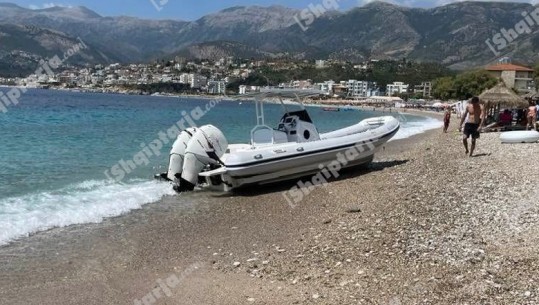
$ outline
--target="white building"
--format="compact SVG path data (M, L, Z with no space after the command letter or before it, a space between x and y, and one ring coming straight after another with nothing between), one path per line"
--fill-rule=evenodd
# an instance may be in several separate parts
M185 73L182 73L179 77L180 83L185 84L189 84L190 82L189 78L189 74Z
M322 69L326 67L326 61L324 60L316 60L315 63L316 68L318 69Z
M240 85L239 88L239 94L242 95L246 94L247 92L247 86L245 85Z
M313 89L312 80L308 79L309 80L300 80L292 81L289 85L290 88L297 89Z
M98 74L93 74L91 77L91 82L94 86L95 85L103 83L104 79L104 77L102 75Z
M402 82L395 82L392 84L388 84L386 88L386 94L387 96L391 96L404 93L407 93L409 88L409 85Z
M195 74L190 74L189 77L189 83L192 89L197 89L203 87L207 85L207 78L201 75Z
M162 76L161 74L161 82L172 82L173 79L171 75L167 74L163 74Z
M377 88L377 84L374 82L364 81L350 80L345 84L348 90L348 96L351 97L355 98L360 97L369 97L380 94L379 93Z
M322 83L316 83L315 85L315 89L322 91L328 95L333 95L333 87L335 84L335 82L331 80L330 81L326 81Z
M414 89L414 93L419 94L421 94L423 98L428 98L432 97L432 83L430 82L423 82L419 85L416 85Z
M246 94L252 92L258 92L260 91L260 87L258 86L252 86L240 85L239 88L239 94L241 95Z
M208 93L211 94L225 94L226 92L226 82L224 81L213 81L213 80L208 82Z

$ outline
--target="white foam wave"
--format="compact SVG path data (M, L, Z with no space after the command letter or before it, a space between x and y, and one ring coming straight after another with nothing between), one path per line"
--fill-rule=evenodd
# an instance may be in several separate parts
M424 120L418 121L408 120L404 121L406 122L401 122L401 128L394 138L392 140L406 139L415 135L424 133L429 130L440 128L443 126L443 122L439 120L432 118L427 118Z
M57 227L63 227L75 224L92 223L102 222L105 218L122 215L132 210L141 208L144 204L154 202L166 195L172 195L173 191L169 184L152 181L138 181L127 184L117 184L105 181L86 181L79 184L69 186L57 191L9 198L0 200L0 245L4 245L18 238L28 236L29 234Z

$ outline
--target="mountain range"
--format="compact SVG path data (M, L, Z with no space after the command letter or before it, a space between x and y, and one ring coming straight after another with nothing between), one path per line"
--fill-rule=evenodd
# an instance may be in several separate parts
M167 20L148 20L131 17L104 17L84 7L55 7L37 10L27 9L11 3L0 3L0 70L8 64L14 51L20 51L37 56L49 56L64 49L79 38L88 45L84 55L73 58L72 63L146 62L178 55L196 58L219 58L225 56L255 57L330 58L358 61L366 59L408 59L440 62L456 69L464 69L487 64L497 58L484 42L503 28L510 29L523 19L522 12L532 12L536 7L525 3L503 2L460 2L429 9L403 7L383 2L373 2L367 5L344 12L331 11L313 20L307 29L297 24L296 19L302 11L280 6L259 7L255 6L229 8L193 21ZM504 54L522 63L531 64L539 59L539 25L531 27L532 33L522 34L504 50Z

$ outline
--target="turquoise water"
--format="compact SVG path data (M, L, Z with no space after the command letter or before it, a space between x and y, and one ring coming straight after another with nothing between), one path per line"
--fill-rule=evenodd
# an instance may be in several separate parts
M0 113L1 146L0 151L0 245L33 232L77 223L100 222L104 217L115 216L137 208L146 203L157 201L164 195L173 194L169 185L153 181L153 174L165 171L171 143L161 149L161 155L151 158L147 166L139 166L122 180L123 184L109 182L104 172L122 160L130 160L147 144L157 139L159 133L168 129L181 118L183 110L190 112L197 107L205 108L211 102L206 100L64 92L49 90L30 90L22 96L18 105L9 107L7 113ZM221 129L231 143L249 142L249 132L256 122L254 105L250 102L224 101L219 103L196 122L198 126L211 123ZM310 108L310 114L320 131L324 132L354 124L365 118L381 115L376 113L359 111L343 112L325 112L318 108ZM439 126L439 122L417 116L406 116L403 128L397 137L401 138ZM282 114L282 106L267 104L265 108L268 125L275 124Z

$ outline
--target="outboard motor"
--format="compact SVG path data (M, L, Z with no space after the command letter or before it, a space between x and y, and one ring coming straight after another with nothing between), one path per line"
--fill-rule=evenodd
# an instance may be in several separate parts
M223 165L220 159L226 152L228 146L228 142L224 135L219 129L212 125L206 125L197 129L189 141L185 150L182 169L179 184L174 187L175 190L179 192L192 191L198 182L198 176L206 166L211 164L220 166Z
M183 167L185 151L192 137L196 132L196 128L189 128L183 131L182 131L173 145L170 155L169 166L167 174L167 179L171 181L175 181L175 179L180 179Z

